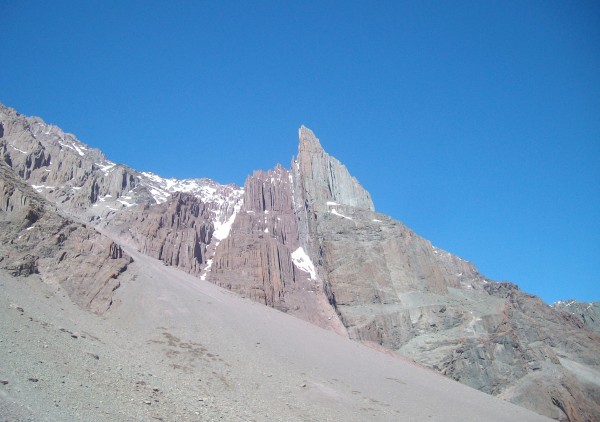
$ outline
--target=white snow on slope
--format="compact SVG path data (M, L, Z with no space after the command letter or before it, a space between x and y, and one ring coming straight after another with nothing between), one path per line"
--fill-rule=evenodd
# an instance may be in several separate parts
M344 215L338 212L336 212L338 211L334 208L330 210L330 212L331 214L339 216L349 220L352 220L352 218Z
M10 146L17 151L21 153L26 155L27 153L28 155L27 151L22 150L16 147L12 144L9 143L9 147Z
M108 161L107 160L104 164L100 163L95 163L100 169L100 170L104 172L105 176L108 175L110 169L112 169L116 164L112 162Z
M203 273L200 277L201 280L205 281L206 279L207 273L211 271L213 261L212 257L211 259L208 259L206 265L205 269Z
M119 199L118 202L119 202L125 206L128 207L134 206L135 204L130 203L124 200Z
M86 154L82 151L85 149L73 142L71 142L70 146L69 143L68 145L63 137L61 142L60 140L59 143L59 144L64 147L71 149L77 152L80 156L84 156Z
M302 247L298 247L291 255L292 259L294 265L299 269L310 274L311 280L316 280L316 272L313 264L311 260Z
M243 189L239 188L231 188L231 192L228 195L223 193L223 186L209 179L187 179L163 178L155 174L148 172L143 172L142 184L148 187L157 204L166 202L170 195L176 192L181 192L193 194L204 202L211 202L219 205L223 205L227 202L237 202L241 197L243 193Z
M220 241L228 237L233 223L237 215L238 210L237 206L234 212L227 221L221 222L217 220L214 224L215 230L213 235L216 239Z
M42 192L43 189L49 189L47 190L55 189L55 187L54 186L36 185L31 185L31 187L39 193Z

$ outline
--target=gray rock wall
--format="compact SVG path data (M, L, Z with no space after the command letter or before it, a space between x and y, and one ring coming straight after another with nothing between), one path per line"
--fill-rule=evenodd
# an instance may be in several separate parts
M495 283L482 276L473 265L432 245L399 222L375 212L368 196L346 169L340 170L335 160L326 154L312 132L301 128L298 161L292 163L296 201L301 240L316 264L326 293L351 338L380 345L408 356L454 379L490 394L494 394L559 420L594 420L600 417L600 409L597 403L600 392L599 371L600 337L585 328L581 319L554 310L534 296L525 294L509 283Z
M0 267L15 276L26 276L33 273L39 274L45 282L59 284L74 302L85 308L98 313L104 313L112 304L113 291L121 285L119 277L126 269L131 260L114 242L91 228L63 217L55 207L47 202L28 186L21 181L6 164L0 162L0 203L3 204L0 210Z
M565 312L578 318L584 323L586 327L600 335L600 302L579 302L573 299L569 300L561 301L552 304L552 308Z

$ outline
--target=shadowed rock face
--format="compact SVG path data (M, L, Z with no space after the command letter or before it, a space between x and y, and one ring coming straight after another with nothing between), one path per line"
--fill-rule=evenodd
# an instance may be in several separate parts
M120 286L119 275L126 270L131 258L124 253L119 246L93 229L67 219L29 187L16 177L9 167L0 162L0 253L0 266L15 276L26 276L37 272L45 282L60 284L74 302L83 307L102 314L111 306L113 291Z
M26 118L7 108L0 107L3 136L0 140L0 156L21 178L63 210L92 222L123 242L134 245L142 252L258 302L292 314L356 340L395 350L460 382L560 420L600 420L600 338L594 330L595 307L549 306L510 283L496 283L482 276L471 263L438 248L396 220L376 212L369 194L339 161L327 154L310 129L300 127L298 155L288 170L280 166L268 171L257 171L247 178L244 188L220 185L204 178L178 181L140 172L109 162L98 152L36 118ZM32 247L34 230L26 231L44 214L30 202L31 188L4 194L5 215L10 215L13 246L0 263L18 276L42 270L55 277L52 267L45 264L44 248ZM112 268L109 264L126 258L116 245L89 246L81 228L65 230L66 225L51 230L58 235L61 254L49 254L60 266L66 284L71 282L71 272L77 274L80 256L108 256L107 261L82 265L97 268ZM86 306L90 299L88 292L70 288L75 301Z
M52 201L60 203L69 203L70 207L81 212L105 197L118 198L125 192L136 187L137 182L132 171L124 166L117 166L109 161L99 150L84 145L72 135L64 132L58 127L44 123L41 119L33 117L29 118L22 116L13 110L0 105L0 118L3 122L3 141L0 147L0 159L10 165L14 172L33 186L36 191Z

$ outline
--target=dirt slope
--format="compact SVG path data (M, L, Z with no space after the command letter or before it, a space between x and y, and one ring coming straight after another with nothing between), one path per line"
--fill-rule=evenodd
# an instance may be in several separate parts
M131 279L124 280L116 295L117 302L103 318L84 311L71 303L59 287L41 283L36 275L17 279L2 273L0 279L0 318L2 325L0 341L0 420L83 420L87 421L132 420L271 420L292 421L380 420L543 421L543 417L455 382L400 358L376 351L303 321L245 299L132 251L128 251L135 259L130 269Z

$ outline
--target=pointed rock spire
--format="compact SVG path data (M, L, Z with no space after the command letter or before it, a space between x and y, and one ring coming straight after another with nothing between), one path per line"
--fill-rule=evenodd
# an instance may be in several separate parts
M301 150L306 151L310 151L314 152L323 151L322 147L319 140L310 129L302 125L299 129L299 154Z
M364 209L375 210L370 195L350 173L344 165L336 159L325 152L322 147L319 140L310 129L302 125L299 130L299 146L297 164L298 175L308 203L316 209L326 207L329 201Z

